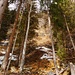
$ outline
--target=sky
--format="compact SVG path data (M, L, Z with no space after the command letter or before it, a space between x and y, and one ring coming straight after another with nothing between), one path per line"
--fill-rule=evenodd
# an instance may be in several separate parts
M13 10L15 10L17 8L18 2L13 2L15 3L10 3L8 7L10 11ZM36 0L36 5L38 11L40 8L40 4L39 0Z
M11 3L11 5L10 3L8 7L10 11L13 10L17 9L16 8L16 4L15 3Z
M10 3L8 7L10 11L13 10L17 9L19 2L20 1L16 0L16 2Z
M17 7L19 2L17 1L13 3L10 3L8 7L10 11L13 10L15 10ZM41 10L40 9L40 4L39 0L34 1L37 3L35 3L36 5L37 11ZM51 4L53 1L54 0L51 0Z

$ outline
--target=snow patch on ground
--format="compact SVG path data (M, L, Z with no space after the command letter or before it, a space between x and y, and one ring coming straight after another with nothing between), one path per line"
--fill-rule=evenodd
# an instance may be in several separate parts
M0 56L0 60L1 62L4 58L4 56Z
M3 51L0 51L1 54L5 54L7 52Z
M9 42L9 40L7 38L6 40L2 40L0 43L1 46L7 46Z
M43 55L40 59L46 59L50 61L51 59L52 61L53 56L51 56L46 53L44 54Z
M50 51L51 49L43 46L41 47L36 47L36 49L38 49L42 51Z
M10 57L9 59L10 59L14 61L18 60L17 59L17 55L13 55L10 53ZM4 58L4 55L0 56L0 65L1 65ZM12 58L11 56L12 55Z
M53 52L52 54L52 49L42 46L43 47L36 47L36 49L41 51L45 52L41 58L39 59L46 59L50 61L51 59L52 61L53 55L52 57Z

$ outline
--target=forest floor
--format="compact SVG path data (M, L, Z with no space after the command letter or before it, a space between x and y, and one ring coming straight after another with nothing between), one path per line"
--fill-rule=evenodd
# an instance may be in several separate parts
M26 62L24 66L24 69L22 73L20 74L23 75L46 75L50 70L53 71L54 67L53 60L52 59L52 55L51 57L45 52L38 49L39 50L36 49L30 57L26 58L25 62L26 60ZM18 70L19 72L18 67L16 67L18 63L17 64L17 60L14 60L18 58L16 57L14 57L14 54L13 57L15 58L12 59L12 63L11 61L12 66L10 66L10 68L8 72L7 71L7 75L14 75L18 74L19 75L18 72ZM5 51L2 51L7 48L5 46L4 49L1 47L2 49L0 51L0 64L2 64L3 57L5 53ZM45 48L45 47L44 46L44 48ZM43 48L42 47L42 49L43 49Z
M25 61L24 69L23 69L22 73L19 73L18 62L18 56L17 58L18 54L17 55L13 54L13 56L10 66L9 70L8 70L6 75L54 75L55 73L55 69L53 61L52 50L50 48L43 46L38 46L40 47L36 47L36 49L31 53L29 54L31 55L27 55ZM64 65L64 67L62 66L61 68L60 63L59 58L57 62L59 71L60 71L64 70L62 74L59 75L69 75L68 72L69 74L68 70L69 72L69 68L65 70L64 71L65 67ZM2 64L2 61L4 57L3 57L5 54L6 46L0 46L0 64ZM0 75L4 75L1 70L0 72L2 73ZM50 53L51 54L48 54L48 50Z
M55 69L53 59L52 50L49 44L49 47L47 46L42 45L37 47L36 46L35 50L34 50L30 53L27 55L26 56L25 63L22 73L19 73L19 69L18 64L19 64L18 59L19 56L18 51L20 50L16 50L16 52L14 52L13 56L11 60L12 60L10 66L9 70L8 70L6 75L54 75L55 73ZM56 59L57 57L57 66L59 70L59 72L61 72L63 73L59 75L72 75L68 73L71 71L70 70L68 67L67 69L65 64L61 62L61 58L60 60L57 56ZM0 66L2 63L2 61L6 52L6 50L7 46L5 46L1 45L0 48ZM0 75L4 75L1 70L0 71ZM43 42L40 43L43 44ZM39 45L39 42L38 43ZM11 53L10 54L11 56Z
M35 41L37 45L33 51L32 50L31 48L30 51L31 49L31 53L27 55L26 56L25 63L22 73L19 73L19 68L18 64L19 64L18 60L19 56L19 51L21 51L17 49L15 53L14 51L11 61L12 59L10 66L9 70L8 70L6 75L55 75L55 69L53 59L53 55L52 51L51 42L49 30L48 23L48 15L43 13L41 18L40 16L38 19L39 22L38 27L38 29L34 31L39 34L37 35L39 36L33 37L35 38L31 39ZM59 75L71 75L69 74L70 70L71 69L67 68L65 64L61 62L61 61L56 55L57 62L56 60L57 64L57 67L59 71L59 74L61 71L61 74ZM4 44L5 45L0 45L0 65L1 65L4 58L4 54L5 56L7 46ZM0 71L0 75L4 75L1 70ZM12 55L10 52L10 56ZM33 46L31 47L33 48Z

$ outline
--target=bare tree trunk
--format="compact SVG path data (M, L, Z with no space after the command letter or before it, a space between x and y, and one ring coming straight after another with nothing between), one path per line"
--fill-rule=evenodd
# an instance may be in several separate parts
M17 31L16 34L13 45L11 54L12 54L8 63L6 71L8 71L11 61L12 56L15 49L15 47L18 35L19 32ZM18 28L17 30L18 30L21 23L23 17L23 13L24 9L19 11L21 12L19 13L22 13L22 16L21 16L19 21Z
M15 49L16 42L18 34L18 32L17 32L15 37L12 49L11 55L7 66L6 71L8 71L11 61L12 56Z
M19 67L20 67L22 56L23 49L24 45L24 38L23 36L21 45L20 50L19 61Z
M21 38L21 42L22 40L21 44L20 49L19 61L19 67L20 67L22 56L23 49L24 45L25 35L22 37ZM24 35L25 33L25 27L24 29Z
M16 13L16 16L13 28L12 33L10 37L9 43L7 49L3 62L1 67L3 71L4 70L5 70L7 66L9 58L9 55L11 51L14 38L15 32L16 32L16 28L19 16L20 9L22 1L21 3L21 0L18 8L18 9Z
M3 15L3 14L6 8L8 1L9 0L0 0L0 28L1 30L1 26Z
M75 65L72 64L74 63L70 63L71 75L75 75Z
M28 22L26 34L25 38L23 51L22 56L20 67L20 73L23 69L25 59L26 47L28 35L29 31L30 21L30 15L32 7L32 2L31 0L30 12L29 10L28 18Z
M24 34L21 38L21 43L20 50L19 61L19 67L20 67L22 56L23 49L24 45L25 37L25 33L26 27L24 27L24 33L22 34Z
M50 36L52 45L53 54L54 64L56 72L56 75L59 75L57 66L56 59L55 51L53 39L52 29L51 24L51 20L49 15L49 11L47 11L48 15L48 19L50 31L48 32L50 32Z
M75 52L75 47L71 34L67 23L65 15L64 14L65 23L67 30L69 34L70 40L74 49Z

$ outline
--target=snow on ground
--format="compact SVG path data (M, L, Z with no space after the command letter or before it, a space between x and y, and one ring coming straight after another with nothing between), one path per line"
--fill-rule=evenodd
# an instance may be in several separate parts
M10 53L10 57L9 59L14 60L12 61L16 61L18 56L17 55L13 55ZM1 65L4 58L4 55L0 56L0 65ZM7 52L2 52L0 53L5 54ZM12 55L12 58L11 56Z
M42 51L50 51L51 49L43 46L41 47L36 47L36 49L40 49Z
M4 56L0 56L0 60L1 62L4 58Z
M52 49L42 46L43 47L37 47L35 48L41 51L45 52L47 53L44 53L42 57L39 59L46 59L50 61L51 59L52 61L53 55L52 57L53 52L52 54Z
M51 59L52 61L53 56L51 56L46 53L44 54L43 55L40 59L46 59L50 61Z
M1 66L2 62L0 59L0 64Z
M36 47L36 49L47 53L52 54L52 49L42 46L43 47Z
M13 56L8 59L12 58L11 59L11 60L16 61L17 59L17 58Z
M5 55L6 51L4 48L1 48L0 51L0 65L1 65ZM7 38L6 40L2 40L0 43L1 46L7 46L9 42L9 40ZM16 61L18 56L16 55L12 55L12 53L10 53L10 55L9 59L14 60L12 61Z
M0 51L1 54L5 54L7 52L3 51Z
M0 43L0 45L4 46L8 45L9 41L7 38L6 40L2 40Z

